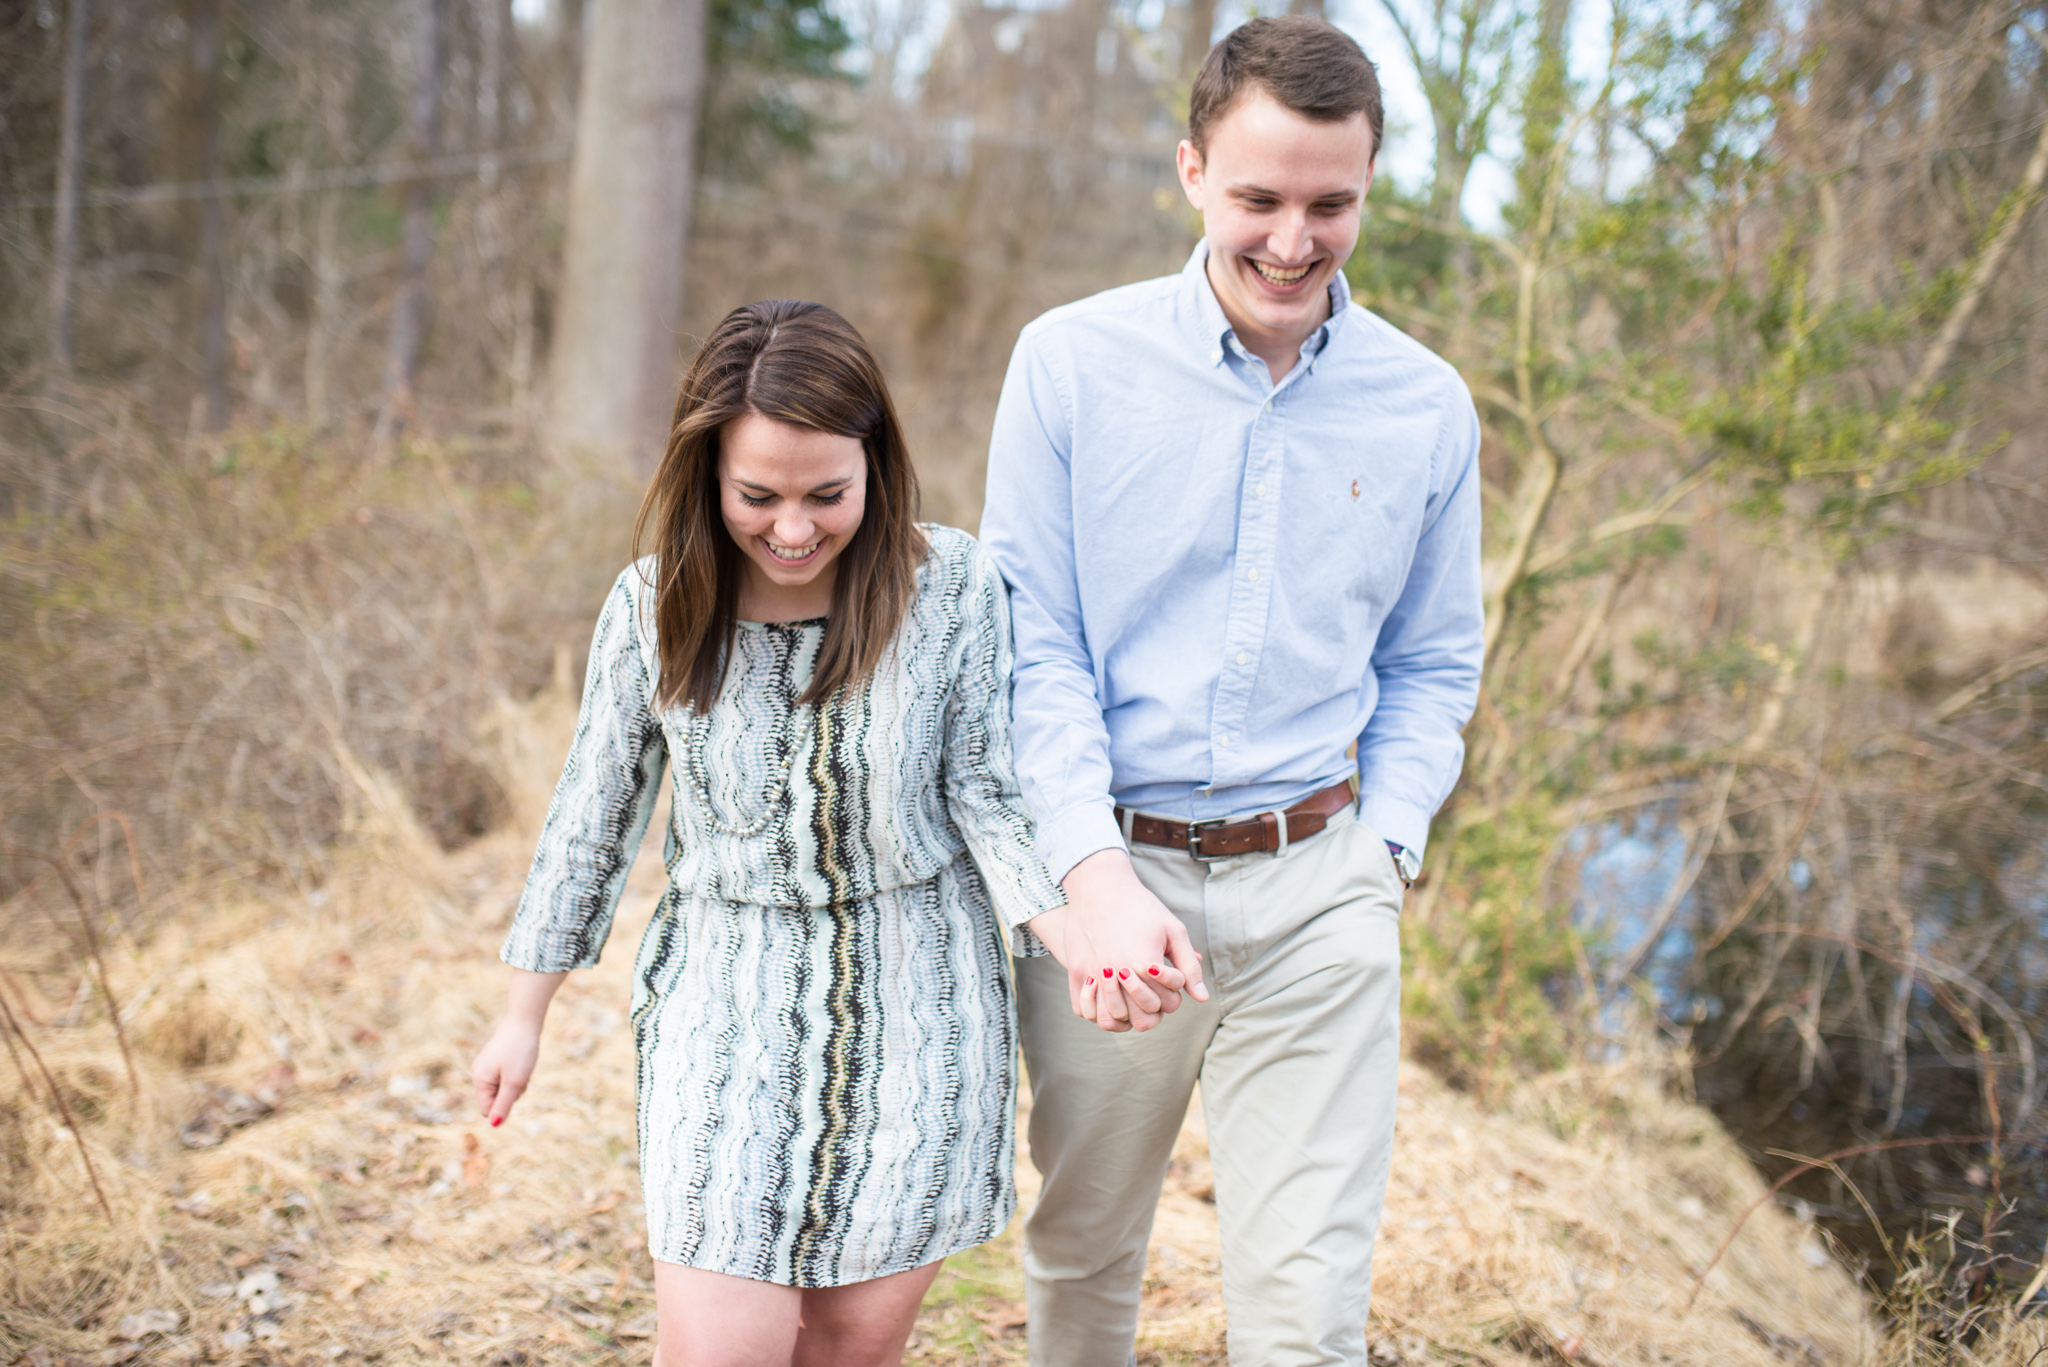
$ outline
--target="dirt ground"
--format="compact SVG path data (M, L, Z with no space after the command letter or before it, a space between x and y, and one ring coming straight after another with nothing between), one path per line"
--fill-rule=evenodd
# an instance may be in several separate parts
M601 968L573 975L556 1000L535 1085L502 1130L479 1123L471 1110L466 1063L495 1020L506 977L494 954L516 900L565 722L560 703L503 719L520 815L505 832L446 856L417 832L393 794L366 777L357 849L319 891L195 904L147 944L120 947L109 971L135 1046L141 1086L130 1089L110 1030L78 1003L42 1002L41 1056L79 1103L78 1135L35 1110L32 1089L0 1098L19 1138L15 1187L2 1206L9 1257L0 1304L0 1362L63 1363L636 1363L650 1360L654 1319L634 1151L629 996L631 950L662 883L651 842L636 870ZM1813 1231L1768 1204L1752 1217L1687 1308L1694 1281L1761 1186L1707 1115L1666 1095L1658 1068L1621 1061L1525 1085L1484 1107L1410 1065L1400 1079L1398 1138L1369 1324L1376 1364L1745 1364L1858 1362L1873 1335L1854 1284ZM1224 1362L1217 1230L1199 1105L1185 1125L1154 1226L1139 1339L1140 1363ZM920 1365L1022 1363L1027 1337L1015 1227L1000 1240L950 1260L922 1313L908 1359ZM1027 1207L1037 1180L1020 1138L1019 1183ZM86 1183L81 1157L91 1157L114 1227Z

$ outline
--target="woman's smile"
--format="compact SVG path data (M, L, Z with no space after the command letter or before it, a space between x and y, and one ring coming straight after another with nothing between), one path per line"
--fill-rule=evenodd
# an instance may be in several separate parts
M802 565L813 557L818 551L823 542L815 540L806 545L795 547L783 545L765 536L759 539L771 555L781 562L793 567Z

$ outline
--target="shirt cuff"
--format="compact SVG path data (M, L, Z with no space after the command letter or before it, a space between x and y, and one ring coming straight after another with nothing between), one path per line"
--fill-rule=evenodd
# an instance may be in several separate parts
M1399 799L1377 794L1363 796L1359 805L1358 818L1384 840L1391 841L1414 853L1419 861L1423 857L1432 814Z
M1070 806L1051 819L1038 824L1036 835L1037 848L1055 882L1060 882L1073 867L1089 856L1104 849L1125 849L1124 840L1114 814L1114 803L1105 794L1100 801L1090 801Z

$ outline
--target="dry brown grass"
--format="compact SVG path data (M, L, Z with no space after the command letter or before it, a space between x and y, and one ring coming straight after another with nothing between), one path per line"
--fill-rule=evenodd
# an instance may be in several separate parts
M572 709L554 689L525 707L503 706L486 730L516 812L501 832L451 855L422 833L396 788L359 769L353 836L330 881L312 895L217 890L142 945L117 945L109 966L138 1050L142 1087L131 1095L112 1033L87 992L60 1003L7 988L35 1017L25 1030L79 1118L77 1135L53 1123L46 1097L11 1070L0 1083L0 1361L33 1363L326 1362L529 1364L647 1361L652 1307L633 1154L627 952L570 981L553 1013L538 1083L503 1132L478 1125L467 1110L466 1059L492 1023L504 981L493 951L512 907ZM1375 1363L1731 1364L1907 1362L1883 1345L1849 1276L1823 1255L1813 1232L1768 1206L1749 1223L1688 1311L1690 1281L1761 1185L1706 1114L1667 1096L1654 1066L1627 1062L1526 1085L1487 1109L1411 1066L1401 1078L1399 1144L1376 1278ZM1140 1340L1141 1362L1223 1361L1216 1229L1199 1110L1186 1125L1156 1225ZM911 1360L928 1364L1023 1362L1016 1231L949 1264L920 1323ZM661 878L651 854L636 867L620 935L647 915ZM2018 1365L2037 1338L2018 1330L1968 1360ZM84 1178L88 1155L118 1219L110 1229ZM1036 1175L1019 1161L1027 1198Z

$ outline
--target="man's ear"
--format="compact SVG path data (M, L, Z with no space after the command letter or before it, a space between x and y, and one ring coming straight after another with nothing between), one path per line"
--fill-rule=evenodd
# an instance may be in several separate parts
M1183 139L1178 146L1176 154L1177 171L1184 194L1192 207L1199 211L1203 208L1201 197L1203 173L1205 169L1203 156L1190 141Z

